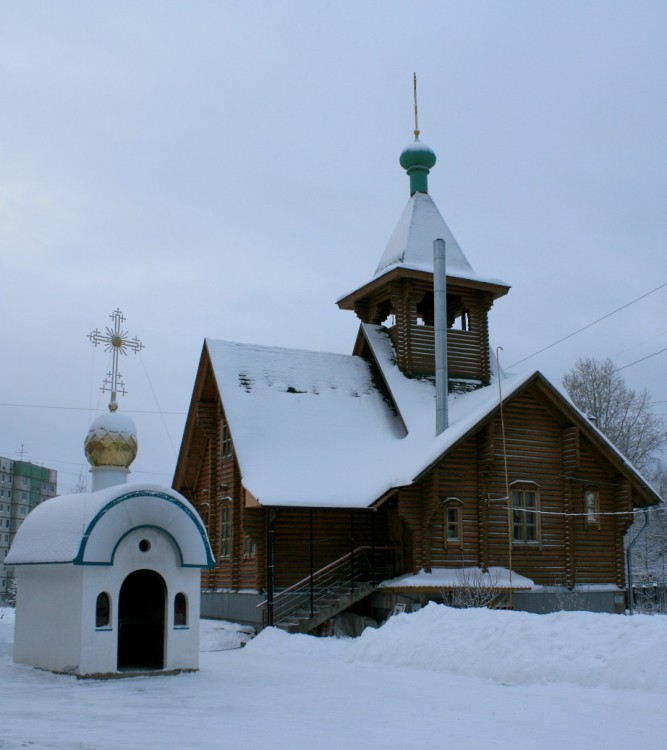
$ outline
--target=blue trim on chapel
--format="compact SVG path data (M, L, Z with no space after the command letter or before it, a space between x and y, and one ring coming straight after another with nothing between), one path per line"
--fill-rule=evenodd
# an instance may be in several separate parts
M118 545L126 535L137 528L152 526L147 524L140 525L123 534L114 547L110 562L85 562L84 557L87 544L93 530L102 517L114 507L124 501L139 497L153 497L172 503L185 513L195 525L202 539L206 553L207 565L184 565L182 553L173 536L160 527L153 526L169 536L174 542L181 558L181 567L214 567L216 563L211 550L207 535L196 515L179 500L168 494L151 490L136 490L115 498L104 506L94 517L90 522L83 535L78 552L72 563L76 565L111 565Z

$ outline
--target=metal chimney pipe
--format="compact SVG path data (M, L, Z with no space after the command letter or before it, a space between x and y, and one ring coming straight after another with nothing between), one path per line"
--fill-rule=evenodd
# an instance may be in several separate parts
M448 378L447 355L447 306L446 283L446 248L444 239L436 239L433 244L434 258L434 272L433 276L434 294L434 321L435 355L436 412L436 436L442 433L448 426Z

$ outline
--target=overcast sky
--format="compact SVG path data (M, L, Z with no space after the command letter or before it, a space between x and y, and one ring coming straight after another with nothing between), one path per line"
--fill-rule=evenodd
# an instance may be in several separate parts
M120 362L128 392L119 407L136 421L141 444L132 479L170 483L204 337L350 353L359 323L351 312L338 311L334 300L370 278L409 195L409 182L397 161L402 148L413 138L412 72L418 72L421 137L439 156L429 182L431 194L476 272L510 282L513 288L491 310L492 344L501 347L505 368L666 282L665 241L667 234L667 2L638 0L357 1L353 2L99 1L0 0L0 306L3 360L0 375L0 454L58 468L60 492L68 492L88 466L81 446L90 423L109 398L99 390L110 360L86 335L111 323L108 315L120 307L130 335L140 337L146 349ZM538 368L556 382L579 356L612 357L620 367L667 347L667 286L634 305L518 366ZM658 412L667 413L666 352L622 371L631 386L650 389Z

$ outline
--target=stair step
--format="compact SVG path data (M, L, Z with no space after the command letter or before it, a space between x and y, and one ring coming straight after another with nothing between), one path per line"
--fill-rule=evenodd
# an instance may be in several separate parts
M370 583L357 583L354 593L349 591L349 586L342 586L337 595L331 589L323 597L315 597L316 604L311 617L310 604L292 612L284 619L277 622L276 626L288 632L308 632L335 615L343 611L356 602L366 597L374 590L375 586Z

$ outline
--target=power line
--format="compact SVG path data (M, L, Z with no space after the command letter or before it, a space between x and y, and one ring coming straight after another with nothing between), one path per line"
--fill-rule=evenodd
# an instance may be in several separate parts
M508 367L513 367L526 361L576 335L604 320L621 311L654 293L667 286L667 282L665 282L648 292L636 298L616 309L606 314L594 321L567 335L543 348L512 364Z
M90 412L91 409L84 407L76 407L52 405L28 404L6 403L0 403L0 407L30 408L41 409L80 411ZM178 416L185 416L185 412L169 412L148 410L128 409L124 413L169 415ZM92 411L106 411L106 409L99 408L97 409L92 409Z
M658 355L666 351L667 351L667 347L653 353L621 367L616 368L614 372L617 372L627 368Z
M616 359L616 357L640 347L649 342L662 337L667 334L667 330L643 340L612 355L611 356L612 359Z
M512 510L513 512L538 515L558 516L567 517L588 517L590 514L586 512L576 512L547 511L510 506L494 506L505 510ZM665 512L664 505L653 505L655 506L636 508L630 511L596 512L594 516L630 516L640 512L654 513L655 512ZM500 499L505 500L505 498Z

